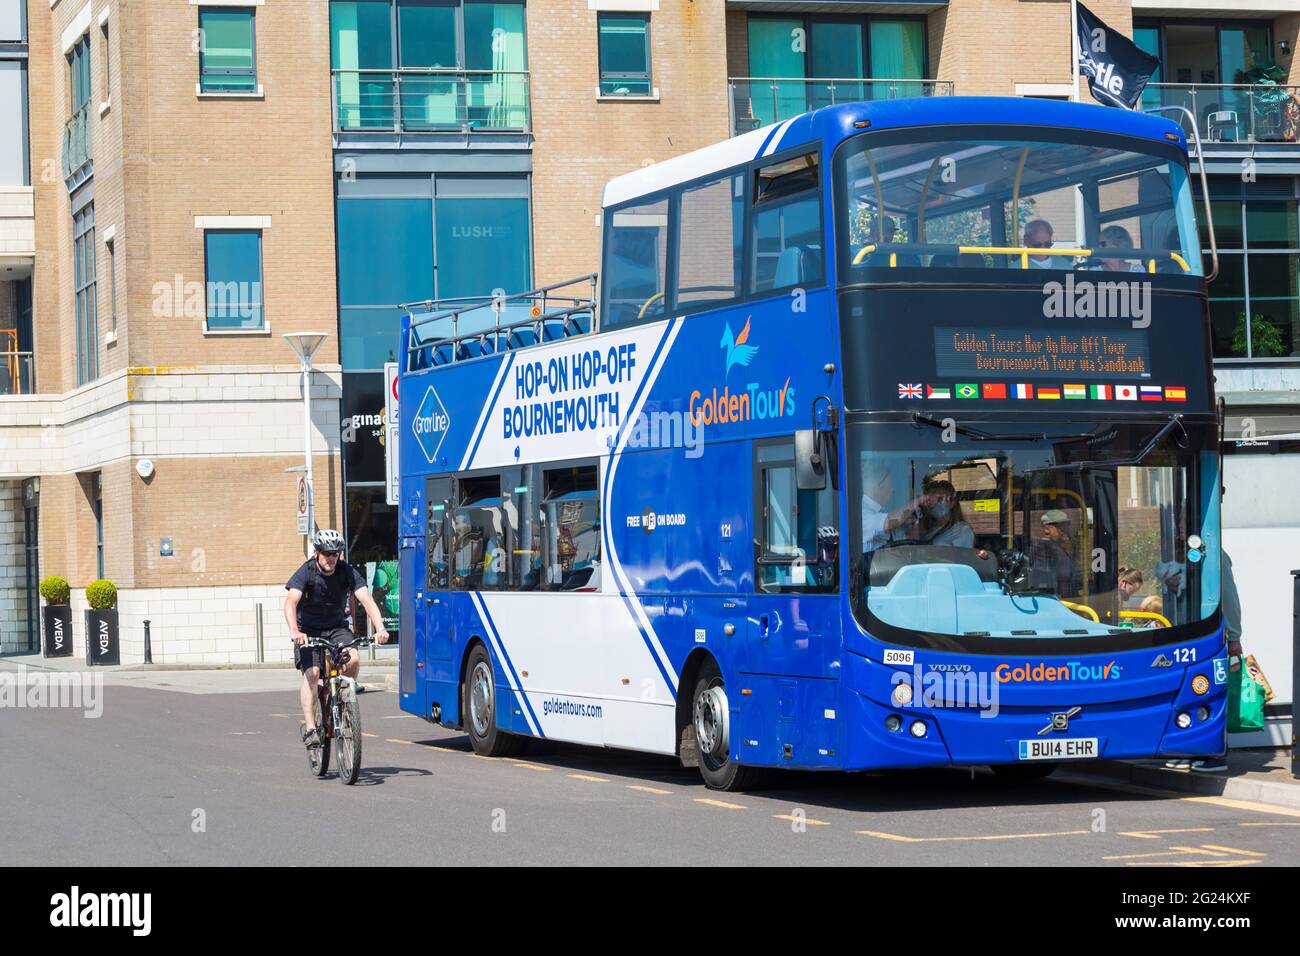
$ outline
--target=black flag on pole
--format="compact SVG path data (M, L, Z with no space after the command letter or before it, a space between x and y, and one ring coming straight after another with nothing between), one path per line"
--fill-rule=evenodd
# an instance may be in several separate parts
M1078 72L1087 77L1092 96L1102 104L1132 109L1137 103L1150 77L1159 64L1159 60L1143 51L1124 35L1107 26L1080 2L1077 6L1076 28L1079 54Z

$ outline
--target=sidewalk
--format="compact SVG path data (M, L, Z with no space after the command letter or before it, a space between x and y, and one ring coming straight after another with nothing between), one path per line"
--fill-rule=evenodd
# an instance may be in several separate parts
M196 664L188 663L155 663L151 664L131 663L92 668L85 662L84 657L76 655L59 658L45 658L39 653L0 655L0 671L25 669L60 672L99 671L106 673L201 670L236 670L291 669L295 666L291 660L265 662ZM387 647L376 647L374 660L370 658L369 648L360 648L362 668L397 668L397 648L395 644Z
M1290 750L1246 749L1229 751L1226 760L1228 767L1226 772L1206 773L1165 769L1163 762L1147 761L1099 761L1075 767L1063 766L1060 773L1071 772L1080 777L1100 777L1155 789L1208 796L1217 796L1300 810L1300 780L1290 774Z

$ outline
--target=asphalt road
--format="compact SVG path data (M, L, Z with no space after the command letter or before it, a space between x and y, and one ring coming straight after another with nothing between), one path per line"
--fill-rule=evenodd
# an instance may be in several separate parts
M87 719L73 709L0 708L0 864L120 865L353 863L358 864L765 864L1137 866L1294 866L1300 859L1300 812L1219 798L1155 794L1064 777L1020 785L965 771L785 775L772 790L723 795L705 789L696 773L666 758L549 744L517 760L473 756L465 737L400 713L395 693L363 694L364 768L356 786L344 788L332 771L322 780L308 775L293 690L246 691L231 679L156 676L108 685L101 718ZM256 679L282 687L291 674Z

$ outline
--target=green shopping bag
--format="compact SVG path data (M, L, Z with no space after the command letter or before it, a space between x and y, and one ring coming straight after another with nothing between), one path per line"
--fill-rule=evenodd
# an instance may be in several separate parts
M1227 718L1229 733L1242 733L1262 730L1264 726L1265 691L1261 684L1252 677L1246 666L1239 666L1236 671L1230 671L1228 687Z

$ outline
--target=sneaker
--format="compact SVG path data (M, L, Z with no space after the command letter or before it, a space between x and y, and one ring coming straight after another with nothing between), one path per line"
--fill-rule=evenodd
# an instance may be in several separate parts
M1216 757L1192 761L1190 768L1193 772L1208 773L1221 773L1226 772L1228 768L1225 759Z
M355 684L355 692L359 694L365 692L366 690L365 686L359 683Z
M1166 761L1165 765L1165 769L1181 771L1188 771L1191 767L1191 761L1186 759L1174 759Z
M321 740L318 731L314 728L304 728L302 735L304 745L308 748L317 748L321 746Z

